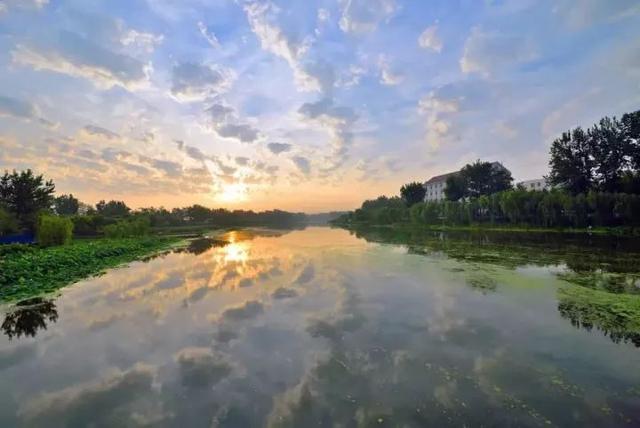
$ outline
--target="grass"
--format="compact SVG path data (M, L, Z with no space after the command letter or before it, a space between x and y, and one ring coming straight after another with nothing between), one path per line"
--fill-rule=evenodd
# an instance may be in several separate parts
M66 246L46 248L28 245L12 245L3 247L0 252L0 302L12 302L52 292L81 279L98 274L108 268L139 259L167 248L176 243L178 238L154 237L138 238L87 240L76 241Z

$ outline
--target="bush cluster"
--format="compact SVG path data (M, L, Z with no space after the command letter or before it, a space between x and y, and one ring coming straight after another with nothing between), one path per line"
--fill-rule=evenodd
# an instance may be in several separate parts
M148 218L144 217L138 217L138 218L123 220L117 222L106 226L103 229L105 237L110 238L115 238L138 237L147 235L150 230L150 223Z
M37 231L37 241L40 246L47 247L67 244L72 240L73 225L72 221L68 218L49 215L41 215L38 220L36 229Z
M573 228L629 226L634 227L640 226L640 195L617 193L590 192L586 194L572 195L561 190L543 191L529 191L521 189L514 189L476 198L458 201L432 201L417 203L407 209L395 198L383 198L365 202L361 208L342 217L340 222L353 222L375 224L388 224L404 222L427 225L452 225L493 224L516 225L540 227L569 227Z

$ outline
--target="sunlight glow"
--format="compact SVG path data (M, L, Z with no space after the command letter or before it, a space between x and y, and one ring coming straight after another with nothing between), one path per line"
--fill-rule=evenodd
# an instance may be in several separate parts
M223 186L222 191L216 197L216 199L222 202L233 203L246 201L248 197L247 192L247 185L240 183L235 183Z

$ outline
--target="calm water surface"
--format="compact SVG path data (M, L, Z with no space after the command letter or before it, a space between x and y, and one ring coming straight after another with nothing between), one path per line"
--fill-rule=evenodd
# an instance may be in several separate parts
M225 234L228 246L195 245L188 251L172 253L119 268L67 288L54 300L33 301L21 306L0 308L4 333L0 338L0 427L28 426L49 427L108 427L399 426L570 426L583 427L640 426L640 349L632 336L617 336L569 317L559 309L558 289L568 284L560 277L599 249L580 251L569 244L536 243L528 254L514 243L486 248L488 260L474 258L460 246L396 245L380 236L357 236L339 229L309 228L298 232L238 231ZM632 270L638 258L615 256L620 261L619 271Z

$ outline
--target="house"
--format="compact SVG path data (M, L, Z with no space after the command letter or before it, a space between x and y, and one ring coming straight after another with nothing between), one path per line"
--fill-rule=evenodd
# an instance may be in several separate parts
M424 183L425 192L425 201L438 201L446 199L445 190L446 186L446 182L449 177L454 176L460 172L458 171L453 172L432 177L431 179ZM507 169L499 162L492 162L491 164L494 170L499 169Z
M444 191L446 186L446 182L449 177L454 176L459 172L452 172L450 173L444 174L433 177L424 183L425 192L425 201L435 201L444 200L446 197Z
M529 191L535 191L550 190L552 186L551 187L543 177L539 179L535 179L522 181L517 183L517 187L522 187Z

